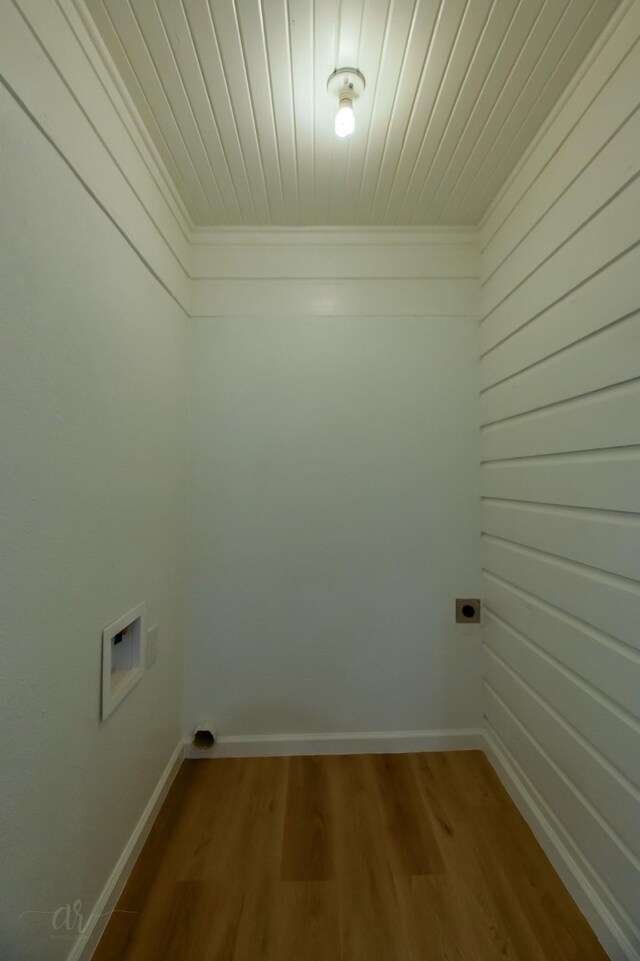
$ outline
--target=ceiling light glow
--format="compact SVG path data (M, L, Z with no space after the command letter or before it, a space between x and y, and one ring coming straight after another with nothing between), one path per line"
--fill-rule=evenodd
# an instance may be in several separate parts
M338 137L345 137L351 135L355 129L355 116L351 99L344 98L340 101L338 110L335 119L335 132Z
M365 91L365 77L357 70L353 68L339 68L332 73L327 82L327 89L330 95L337 99L338 105L334 128L337 136L344 138L353 134L355 127L355 117L353 102Z

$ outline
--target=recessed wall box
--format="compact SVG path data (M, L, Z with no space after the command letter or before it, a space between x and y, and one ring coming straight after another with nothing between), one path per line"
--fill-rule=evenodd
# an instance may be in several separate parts
M101 716L104 721L138 682L144 673L146 632L145 627L145 605L141 604L104 629L102 640L102 699Z
M460 623L479 624L481 613L481 601L477 598L456 598L456 623Z

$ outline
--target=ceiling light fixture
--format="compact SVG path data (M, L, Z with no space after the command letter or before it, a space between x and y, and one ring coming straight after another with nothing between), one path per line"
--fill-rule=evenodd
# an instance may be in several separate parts
M353 107L353 103L363 92L365 88L365 78L359 71L353 68L339 68L332 73L327 82L327 89L330 95L338 99L338 109L335 120L335 134L342 138L352 135L355 129L355 117Z

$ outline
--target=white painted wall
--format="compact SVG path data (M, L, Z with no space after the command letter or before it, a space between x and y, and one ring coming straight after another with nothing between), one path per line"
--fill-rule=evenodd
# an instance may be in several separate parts
M87 916L141 813L178 738L182 593L186 327L181 306L192 312L191 634L184 723L212 716L226 735L242 737L467 729L479 724L480 670L477 633L452 625L452 597L479 593L477 546L477 258L473 234L456 231L301 235L193 231L116 74L78 4L2 0L0 51L5 81L70 166L2 92L2 394L2 533L2 766L0 954L11 959L63 958L70 943L50 940L50 914L17 920L21 911L51 911L79 897ZM614 958L640 958L638 812L640 541L638 397L640 5L636 0L490 211L483 228L482 421L486 717L490 755ZM106 725L98 724L100 628L144 597L161 628L161 659Z
M0 233L0 444L2 552L0 556L0 669L2 805L0 809L0 955L8 961L63 959L76 944L72 940L52 939L51 911L80 899L85 922L180 738L180 717L185 511L186 343L188 328L183 311L162 288L56 152L2 86L0 112L2 227ZM105 724L99 720L102 628L143 600L150 620L160 625L160 658Z
M489 753L613 958L640 958L640 304L640 3L634 2L489 213L483 228L482 347L483 566L486 610L485 711Z
M438 316L443 300L421 299L422 316L402 316L402 294L395 293L394 259L373 254L364 239L342 250L342 271L377 268L391 316L366 316L347 310L355 297L362 313L369 281L349 279L342 299L332 278L308 281L310 313L300 313L297 295L288 303L284 294L266 308L258 286L243 302L253 315L202 318L192 321L191 361L190 638L186 672L185 719L188 730L200 719L214 718L223 736L255 736L420 731L477 728L480 716L479 630L455 627L454 596L478 594L478 541L477 322L460 314L468 309L467 278L475 269L475 253L453 245L446 252L449 278L441 277L444 236L422 243L420 273L439 273L439 286L458 316ZM270 259L284 271L306 273L303 263L293 268L272 248ZM245 272L255 277L260 251L247 254ZM322 254L311 249L306 258L322 273ZM323 301L322 289L334 292Z

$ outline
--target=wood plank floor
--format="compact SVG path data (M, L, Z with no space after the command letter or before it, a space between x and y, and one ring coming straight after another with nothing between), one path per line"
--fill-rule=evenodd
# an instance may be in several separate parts
M481 752L343 756L185 761L180 771L95 954L95 961L310 961L605 961L605 954Z

